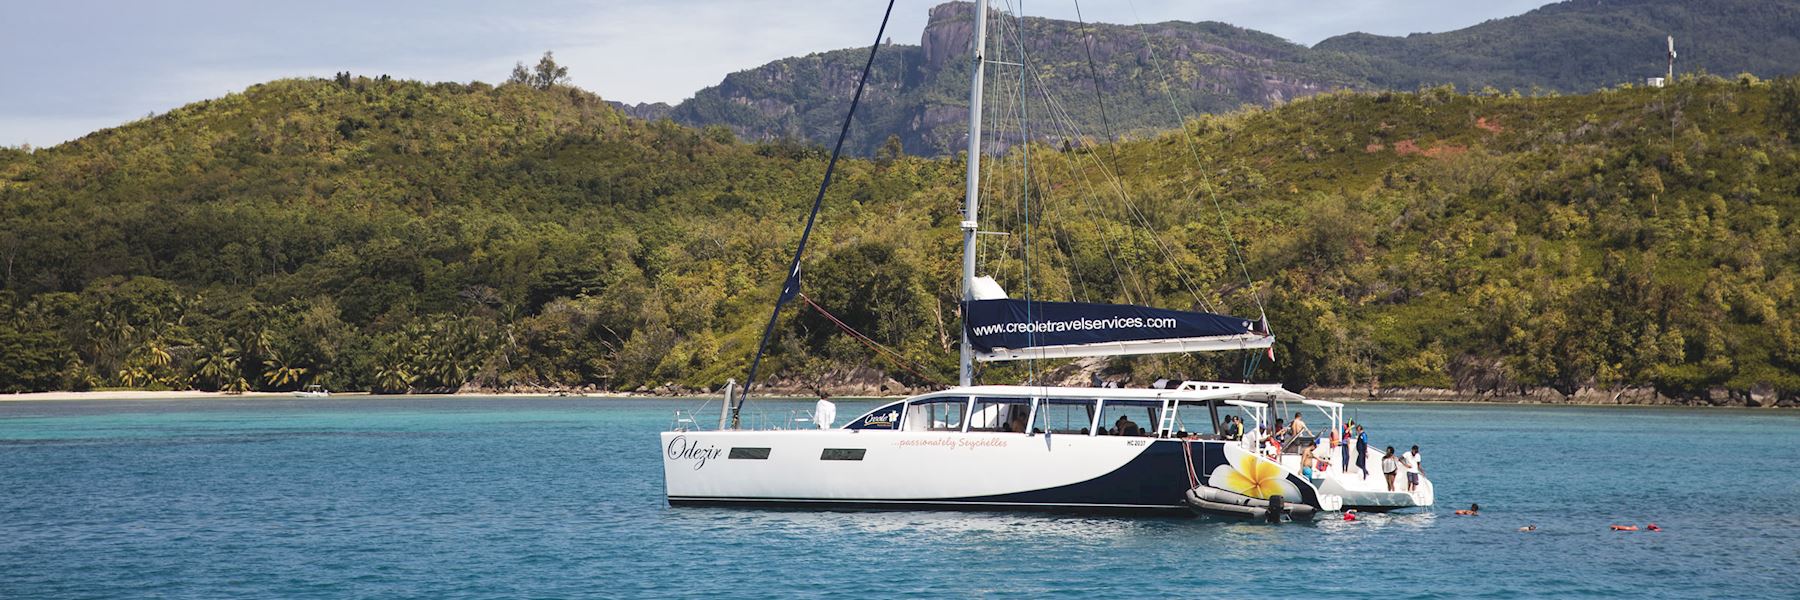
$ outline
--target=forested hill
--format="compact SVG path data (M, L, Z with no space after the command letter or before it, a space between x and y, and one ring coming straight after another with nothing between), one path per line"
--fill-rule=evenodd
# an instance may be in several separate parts
M1498 89L1584 91L1657 76L1667 71L1667 35L1676 37L1679 72L1701 70L1728 76L1746 71L1767 76L1794 73L1800 62L1800 0L1709 0L1703 3L1683 0L1572 0L1552 4L1516 17L1495 20L1452 32L1393 37L1353 34L1326 39L1313 47L1314 51L1342 54L1344 70L1378 87L1396 89L1450 83L1472 89L1491 87Z
M726 128L699 130L626 118L589 93L558 86L432 84L350 78L277 81L35 152L0 151L0 390L103 386L289 389L306 384L385 391L584 386L612 389L705 388L742 375L826 161L815 147L737 142ZM1648 397L1765 402L1800 389L1800 108L1800 81L1698 78L1663 89L1630 88L1564 97L1335 92L1265 110L1196 119L1180 134L1093 150L1034 147L1033 234L984 238L983 271L1038 298L1124 301L1255 314L1205 191L1217 192L1281 342L1259 375L1300 388L1312 384L1455 387L1473 392L1654 386ZM767 371L792 386L891 376L911 386L954 377L961 163L891 155L841 163L806 265L807 296L919 366L912 375L843 336L804 306L788 312ZM1115 362L1113 376L1235 377L1238 357L1182 357ZM1017 230L1018 194L1002 185L989 191L984 229ZM990 160L993 182L1016 180L1021 151ZM1019 364L984 371L987 382L1017 381L1027 374ZM1122 169L1118 186L1096 185L1106 164ZM1033 239L1030 287L1017 250ZM1142 217L1126 218L1120 188Z
M1171 104L1185 115L1232 111L1245 104L1267 105L1336 89L1405 90L1451 82L1465 89L1534 90L1584 93L1665 73L1666 35L1677 36L1680 72L1704 71L1727 76L1748 72L1767 77L1800 71L1800 0L1571 0L1452 32L1392 37L1348 33L1307 48L1265 33L1204 20L1131 26L1038 19L996 18L990 52L1003 60L1018 63L1017 39L1025 40L1026 54L1083 137L1167 130L1179 123ZM919 45L891 44L883 47L850 144L851 151L870 157L889 136L897 136L907 152L922 155L952 154L961 149L967 92L972 3L954 2L934 7ZM623 107L642 119L668 117L689 126L726 125L749 140L795 139L830 145L868 53L864 47L790 58L726 76L722 82L673 107L660 103ZM1076 135L1062 128L1044 128L1034 136L1054 143ZM1096 74L1104 91L1105 114L1093 91ZM1016 78L1016 68L995 66L995 72ZM994 76L989 84L1004 88L1007 78ZM1095 63L1091 69L1086 54L1091 47Z
M1244 104L1268 104L1350 85L1355 82L1308 58L1308 49L1271 35L1217 23L1162 23L1137 27L1031 18L996 18L990 29L990 59L1014 62L1029 61L1042 84L1087 138L1105 140L1108 129L1117 134L1174 129L1187 114L1230 111ZM965 145L973 4L953 1L933 8L919 45L887 44L881 50L850 141L852 151L868 157L890 136L897 136L908 153L931 155L953 153ZM723 124L749 139L801 139L824 145L833 142L868 55L867 47L824 52L780 61L727 76L721 84L704 89L667 112L670 118L688 125ZM1015 90L1018 71L997 67L988 91L997 97ZM1041 139L1058 140L1076 137L1077 131L1046 130ZM1095 98L1094 74L1099 75L1107 115ZM649 117L658 113L657 105L634 106ZM1086 39L1091 40L1093 66L1088 63Z

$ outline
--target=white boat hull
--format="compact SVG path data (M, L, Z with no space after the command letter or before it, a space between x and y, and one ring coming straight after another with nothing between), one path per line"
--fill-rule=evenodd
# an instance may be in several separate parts
M885 508L1035 510L1086 512L1158 512L1190 514L1183 495L1191 488L1185 453L1192 453L1195 472L1202 482L1225 461L1225 442L1177 440L1136 437L976 432L866 431L839 429L808 431L692 431L662 433L666 494L671 505L768 505ZM1298 476L1286 478L1287 490L1300 490L1296 504L1320 505L1319 493ZM843 458L860 450L861 460L826 460L827 454Z

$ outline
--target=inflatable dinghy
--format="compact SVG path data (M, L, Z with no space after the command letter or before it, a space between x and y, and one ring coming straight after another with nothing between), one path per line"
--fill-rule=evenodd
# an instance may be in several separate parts
M1313 507L1302 504L1287 504L1279 494L1264 500L1212 487L1203 485L1191 489L1185 494L1187 503L1195 509L1208 514L1244 519L1273 522L1280 522L1284 517L1289 520L1308 521L1316 515Z

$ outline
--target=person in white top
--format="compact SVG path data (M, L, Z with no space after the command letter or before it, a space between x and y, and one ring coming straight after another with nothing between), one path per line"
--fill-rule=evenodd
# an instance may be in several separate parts
M1395 491L1395 479L1399 469L1398 460L1392 446L1386 448L1380 463L1382 471L1386 479L1388 492Z
M1401 456L1401 462L1405 469L1408 486L1408 491L1412 491L1416 490L1422 471L1422 464L1419 452L1419 447L1415 445L1410 448L1410 451Z

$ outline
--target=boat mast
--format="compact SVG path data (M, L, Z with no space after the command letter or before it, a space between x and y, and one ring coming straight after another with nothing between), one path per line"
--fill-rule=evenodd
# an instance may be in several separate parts
M969 125L964 219L961 223L964 240L962 298L965 305L973 299L973 281L975 276L979 199L979 175L981 151L982 102L985 60L985 44L988 0L976 0L974 14L974 35L972 45L972 80L969 106ZM974 355L970 342L966 313L963 320L959 378L960 386L972 385Z

